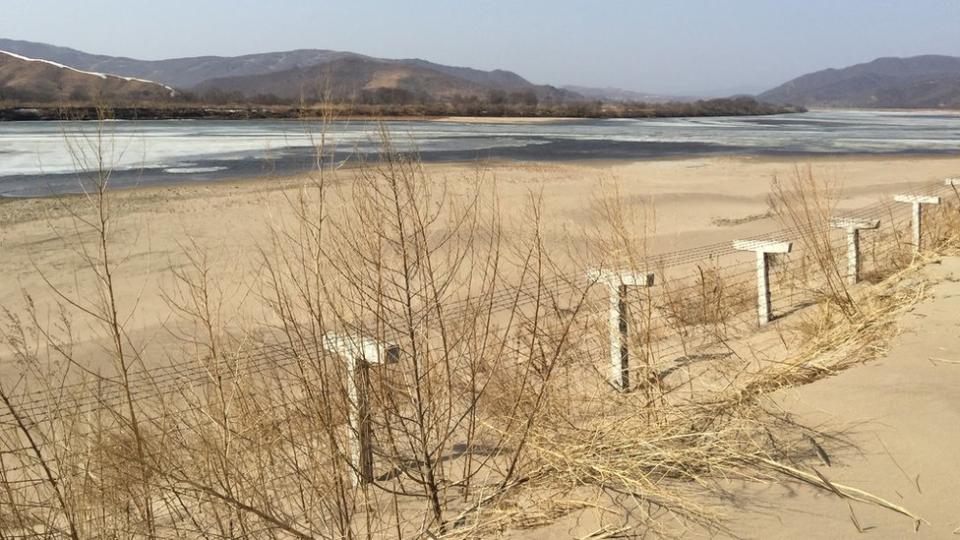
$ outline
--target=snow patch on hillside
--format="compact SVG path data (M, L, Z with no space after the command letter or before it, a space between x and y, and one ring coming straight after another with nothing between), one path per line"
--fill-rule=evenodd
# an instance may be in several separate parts
M82 70L51 61L42 59L31 58L4 50L0 50L0 53L22 60L30 62L35 62L44 63L62 69L70 70L78 73L95 76L105 80L109 77L130 81L140 82L157 85L162 87L169 91L172 98L176 95L176 91L171 87L157 82L139 78L122 76Z

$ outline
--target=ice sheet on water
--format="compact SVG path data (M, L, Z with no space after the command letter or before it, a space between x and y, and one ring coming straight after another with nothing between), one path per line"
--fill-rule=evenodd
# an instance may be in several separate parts
M526 149L523 159L564 159L563 155L545 154L569 151L572 157L603 157L607 142L610 156L629 159L634 151L645 157L656 157L659 148L673 156L698 152L707 147L742 152L834 153L927 151L938 152L956 151L960 132L957 116L902 113L826 111L797 115L759 117L587 120L557 124L464 124L406 121L389 124L394 147L401 151L456 154L464 159L510 154L509 149ZM330 125L285 121L172 121L136 121L112 123L106 127L106 161L116 170L171 169L170 174L188 174L184 168L222 166L224 161L263 162L293 156L308 156L321 130L327 134L327 152L335 145L337 161L357 152L376 152L380 146L376 122L340 122ZM0 122L0 147L5 152L0 164L0 176L72 173L86 161L75 157L90 152L96 122Z

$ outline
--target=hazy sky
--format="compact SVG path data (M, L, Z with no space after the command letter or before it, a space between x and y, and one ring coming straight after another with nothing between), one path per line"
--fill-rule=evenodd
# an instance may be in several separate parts
M446 64L513 70L537 83L613 86L648 92L695 93L763 90L805 72L862 62L881 56L903 56L934 53L960 56L960 0L635 0L631 1L541 0L488 1L396 0L73 0L0 0L0 37L45 42L97 53L150 59L202 55L232 55L299 48L347 50L382 57L397 58L418 57Z

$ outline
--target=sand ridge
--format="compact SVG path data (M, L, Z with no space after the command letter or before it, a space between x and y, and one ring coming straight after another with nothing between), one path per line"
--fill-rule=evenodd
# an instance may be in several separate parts
M731 516L735 531L747 538L822 539L858 536L857 525L872 538L948 538L960 533L960 463L956 459L960 438L960 399L956 396L960 383L960 292L960 257L948 257L923 269L919 277L935 283L927 299L899 318L900 333L884 358L804 386L783 390L775 396L776 403L803 425L815 426L837 437L836 441L820 439L830 456L830 465L816 463L816 468L831 481L856 486L906 508L927 520L915 533L913 520L884 509L855 502L848 504L827 491L794 484L767 486L742 484L733 489L749 510Z

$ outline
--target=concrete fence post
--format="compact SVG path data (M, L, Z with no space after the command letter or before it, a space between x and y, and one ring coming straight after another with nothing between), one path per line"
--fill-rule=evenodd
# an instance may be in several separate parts
M626 299L627 286L650 287L654 282L654 273L637 273L626 271L589 270L586 277L591 281L606 283L609 293L609 309L608 313L611 369L611 382L618 391L625 392L630 390L629 367L628 326Z
M894 197L896 202L908 203L912 204L912 215L913 237L914 253L919 254L921 250L922 232L922 204L940 204L940 197L936 196L904 195L897 195Z
M765 241L759 240L740 240L733 242L733 248L742 251L752 251L756 253L757 259L758 309L758 320L760 325L767 325L771 319L771 297L769 283L769 254L778 253L790 253L792 249L792 242Z
M856 284L859 280L860 268L859 245L859 231L863 229L877 229L879 226L879 220L856 219L848 218L838 218L831 220L831 227L846 229L847 235L847 248L848 254L847 279L850 284Z
M399 358L399 346L382 343L370 338L329 332L324 337L325 348L339 355L346 361L348 376L347 384L349 407L348 416L351 445L351 467L354 472L354 485L369 484L374 478L372 443L373 434L369 395L370 384L369 373L369 366L396 362Z

